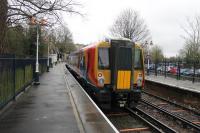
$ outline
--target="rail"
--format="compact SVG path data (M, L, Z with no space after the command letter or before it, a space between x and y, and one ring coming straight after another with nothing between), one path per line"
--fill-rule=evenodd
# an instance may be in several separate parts
M157 96L148 92L147 92L143 90L143 93L156 98L169 103L181 108L185 110L187 110L199 116L200 116L200 112L193 109L187 107L183 105L177 103L170 100L165 99L159 96Z
M166 132L169 133L177 133L177 132L173 130L173 129L161 122L157 120L140 109L136 107L134 110L130 109L131 108L126 108L129 112L136 116L146 123L151 127L157 132L162 133Z
M185 119L177 115L166 110L165 109L155 105L150 102L143 99L140 101L142 102L154 108L155 108L160 111L170 116L175 119L179 120L180 121L185 125L191 126L190 127L195 129L199 131L200 131L200 126L191 122L191 121Z

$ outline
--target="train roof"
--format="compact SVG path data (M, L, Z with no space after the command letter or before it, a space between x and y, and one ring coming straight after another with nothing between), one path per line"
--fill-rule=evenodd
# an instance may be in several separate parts
M94 43L89 45L87 45L84 47L69 54L73 54L71 55L81 52L79 51L84 51L86 49L93 48L91 47L96 47L97 44L98 46L99 41L98 43Z
M129 40L131 39L120 37L122 38L106 38L105 41L110 42L112 40L119 40L128 41L132 42L132 40Z
M79 51L84 51L84 50L92 48L97 46L98 45L99 45L104 42L110 42L112 40L120 40L133 42L131 40L127 38L107 38L103 41L98 42L94 43L93 43L84 47L79 50L75 51L72 53L70 54L75 54L81 52ZM141 45L138 43L136 43L132 42L135 44L135 46L141 49L142 49Z

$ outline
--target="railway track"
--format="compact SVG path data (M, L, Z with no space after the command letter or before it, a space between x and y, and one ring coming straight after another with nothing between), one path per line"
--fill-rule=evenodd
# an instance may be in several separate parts
M151 96L149 97L153 97L162 101L165 102L175 105L175 106L183 109L191 112L196 115L200 116L200 112L190 107L190 108L184 105L180 104L177 103L177 102L166 99L159 96L157 96L148 92L147 92L143 90L143 96L146 95Z
M130 133L134 132L145 133L151 133L151 130L149 126L139 119L129 113L130 112L124 111L120 111L122 112L112 112L111 114L111 112L107 114L106 115L119 131L121 133L126 133L126 132Z
M152 98L148 100L142 99L138 106L134 109L131 109L126 107L125 110L126 113L119 113L118 115L122 114L118 120L118 122L114 121L114 125L118 125L115 123L120 123L122 119L126 119L127 121L127 115L133 119L135 119L135 117L144 123L146 123L141 127L130 127L124 123L124 127L118 128L120 132L138 132L143 133L143 132L147 133L151 132L166 133L199 133L200 131L200 117L199 112L183 106L168 100L155 96L153 96L149 94L149 96L154 97L154 101ZM153 102L157 101L157 104L152 103L153 100ZM130 123L129 119L127 123ZM134 121L132 124L134 125ZM115 116L117 115L112 115ZM126 115L125 117L123 116Z
M165 124L160 121L159 121L150 115L141 110L142 109L136 108L133 110L129 108L126 108L130 113L136 116L146 123L151 127L153 131L155 131L159 133L166 133L164 132L169 133L175 133L177 132Z
M122 121L122 117L119 118L118 122L114 122L112 121L114 125L115 125L121 122L122 126L117 129L121 132L133 132L148 133L152 132L165 133L176 133L180 132L182 133L195 132L200 132L200 118L196 120L192 120L186 119L176 114L176 113L180 113L180 111L186 111L191 112L187 114L194 114L194 116L199 116L199 112L196 111L177 104L175 103L170 102L161 98L155 97L157 96L148 95L155 98L154 100L147 100L143 99L135 109L133 110L127 107L125 113L121 113L119 114L123 114L124 120L126 123L125 125ZM164 109L164 107L162 107L167 105L173 105L177 107L179 107L179 111L175 112L171 112L168 110ZM159 102L163 104L157 104L159 105L149 102L150 101L158 101L158 99L160 100ZM141 122L146 123L142 126L136 127L132 125L139 125L137 124ZM133 116L140 120L134 123L131 119L133 119ZM157 116L152 114L158 114L159 117L155 117ZM116 113L111 115L116 116ZM165 116L165 119L162 118Z
M125 132L132 133L130 132L149 133L177 133L176 131L162 122L157 120L151 116L140 109L139 108L135 108L134 110L127 107L122 111L124 112L119 112L111 113L107 114L107 116L113 123L118 129L119 131L124 133Z
M144 92L145 90L144 95L147 92L152 94L155 95L156 95L165 99L168 101L170 100L170 101L183 106L190 109L195 111L199 113L200 113L200 94L190 91L186 90L182 90L182 89L165 85L162 84L149 81L146 81L145 87Z
M175 131L180 132L200 132L200 117L199 113L195 111L177 104L170 102L169 102L166 100L162 100L156 97L150 98L148 98L145 96L146 99L142 99L138 107L139 108L157 119L159 119L175 130ZM147 99L149 100L146 100ZM150 101L152 102L149 102ZM174 126L175 125L177 126Z
M160 106L166 109L167 109L167 111L179 116L180 117L185 117L182 119L188 119L186 120L193 124L196 124L196 126L200 126L200 112L196 110L192 109L180 104L178 104L175 102L165 99L162 98L146 92L145 93L144 91L145 95L143 95L144 98L146 94L146 100L147 98L149 102L150 101L154 101L155 103L155 99L157 102L158 100L157 104L159 107L159 103L158 102L163 103L165 102L166 103L162 105L162 103ZM150 98L150 99L148 98L149 96Z

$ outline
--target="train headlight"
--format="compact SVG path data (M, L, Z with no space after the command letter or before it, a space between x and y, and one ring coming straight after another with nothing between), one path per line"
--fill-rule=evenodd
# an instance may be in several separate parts
M100 86L104 86L104 77L102 73L98 73L98 83Z
M98 73L98 77L103 77L103 74L102 73Z
M142 87L142 74L139 74L137 80L137 87Z

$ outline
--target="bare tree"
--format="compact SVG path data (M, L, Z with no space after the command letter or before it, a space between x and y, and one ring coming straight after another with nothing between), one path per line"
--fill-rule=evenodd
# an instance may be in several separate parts
M51 31L47 30L46 31L48 32L46 36L48 36L50 42L48 43L51 43L51 47L50 50L54 52L53 53L59 52L60 53L69 53L75 50L75 46L73 42L73 39L72 34L68 27L65 25L60 25L60 26L52 28Z
M0 37L0 53L5 53L6 51L6 45L5 41L7 26L10 26L25 23L32 17L43 18L45 17L48 21L48 25L53 25L61 20L61 13L66 12L64 13L77 14L81 15L81 13L75 8L80 6L80 4L74 0L2 0L0 3L0 32L1 30Z
M19 23L20 23L28 18L33 17L31 16L43 17L41 18L45 17L48 19L50 19L49 22L53 23L59 20L61 15L61 12L71 13L76 14L80 14L80 12L75 9L78 5L79 6L81 5L73 0L9 0L8 11L8 23L12 24Z
M183 27L182 28L185 33L186 34L181 37L185 40L185 43L184 48L180 50L180 55L185 57L184 58L188 61L193 60L199 60L200 56L200 16L196 16L193 20L187 19L187 25Z
M58 27L55 29L55 36L56 34L57 41L62 42L69 43L73 43L73 39L72 34L69 28L65 25L62 25Z
M58 27L56 30L56 32L57 44L56 44L58 48L61 53L69 53L75 50L76 50L75 46L73 42L73 39L71 31L70 31L66 25L65 25Z
M121 13L115 21L113 25L110 30L111 34L115 37L123 37L128 38L136 42L138 41L145 42L145 41L150 39L150 33L147 27L147 26L144 21L139 15L137 12L131 9L126 9Z

